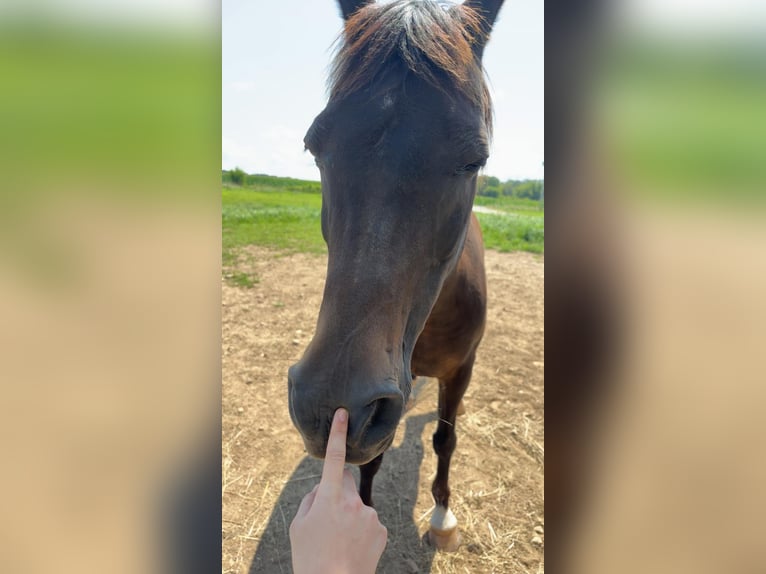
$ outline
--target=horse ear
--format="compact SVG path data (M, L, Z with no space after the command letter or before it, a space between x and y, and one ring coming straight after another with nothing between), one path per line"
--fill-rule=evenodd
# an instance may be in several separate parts
M473 9L481 18L481 22L482 36L475 41L474 50L478 58L482 58L483 50L488 40L493 26L504 0L465 0L463 6Z
M352 15L361 8L366 5L374 2L374 0L338 0L341 10L343 19L348 20L351 15Z

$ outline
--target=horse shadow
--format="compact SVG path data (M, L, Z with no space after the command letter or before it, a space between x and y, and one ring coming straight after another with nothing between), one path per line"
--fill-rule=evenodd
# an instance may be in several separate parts
M373 498L381 523L389 529L387 545L376 570L377 574L422 574L430 572L435 549L421 536L413 515L418 495L421 465L424 453L422 434L426 424L437 420L438 416L435 411L405 418L405 434L400 446L386 451L383 462L373 484ZM306 456L296 468L278 498L250 565L249 574L292 574L289 526L304 495L318 483L322 472L322 461ZM358 468L352 467L357 483L359 479Z

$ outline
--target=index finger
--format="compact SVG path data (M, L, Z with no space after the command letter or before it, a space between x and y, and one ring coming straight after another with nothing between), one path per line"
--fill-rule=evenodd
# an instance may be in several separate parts
M329 436L320 486L337 492L342 489L343 479L343 471L345 463L346 451L346 438L348 427L348 412L344 409L340 408L335 412Z

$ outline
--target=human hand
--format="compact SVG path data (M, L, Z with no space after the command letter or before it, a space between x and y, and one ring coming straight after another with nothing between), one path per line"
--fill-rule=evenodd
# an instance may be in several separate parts
M363 504L357 492L353 478L349 470L344 469L346 449L346 436L348 428L348 412L339 408L335 413L329 437L322 476L319 484L304 497L290 528L292 561L295 574L373 574L387 541L387 529L379 522L376 510Z

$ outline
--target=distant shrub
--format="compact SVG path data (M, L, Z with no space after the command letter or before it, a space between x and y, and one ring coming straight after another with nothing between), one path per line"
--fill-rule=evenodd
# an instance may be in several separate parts
M483 174L478 176L477 185L477 191L479 195L487 195L486 192L489 188L496 187L500 185L499 179L493 176Z
M530 228L525 229L521 236L524 241L531 244L544 243L544 228L528 227Z
M243 170L238 167L233 168L235 169L229 171L229 176L231 183L242 186L244 184L247 174Z
M542 192L542 182L537 180L528 180L519 184L514 187L514 194L516 197L535 200L539 200Z

